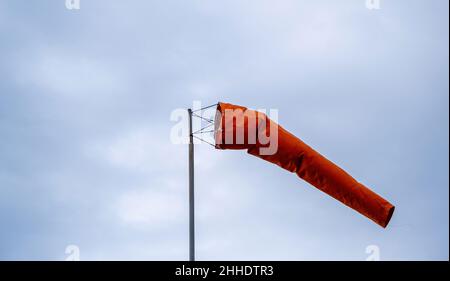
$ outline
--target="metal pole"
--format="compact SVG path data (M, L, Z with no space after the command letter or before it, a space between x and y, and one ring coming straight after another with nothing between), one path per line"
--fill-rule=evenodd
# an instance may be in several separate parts
M192 120L192 110L188 108L189 118L189 261L195 261L195 234L194 213L194 145L193 141Z

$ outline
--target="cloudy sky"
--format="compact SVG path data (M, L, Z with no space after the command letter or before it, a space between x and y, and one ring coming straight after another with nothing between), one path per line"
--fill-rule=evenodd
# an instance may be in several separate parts
M195 99L207 106L220 100L256 108L274 108L279 110L279 123L395 205L396 211L388 228L384 229L280 168L239 151L218 151L207 145L196 145L196 208L197 259L202 260L366 260L375 245L382 260L447 260L449 256L449 59L448 0L381 0L381 10L368 10L364 0L327 1L273 0L240 1L176 0L158 1L81 0L81 10L67 10L64 0L0 0L0 260L65 260L67 245L77 245L81 260L184 260L188 258L187 146L172 144L170 130L176 123L169 119L173 109L190 107Z

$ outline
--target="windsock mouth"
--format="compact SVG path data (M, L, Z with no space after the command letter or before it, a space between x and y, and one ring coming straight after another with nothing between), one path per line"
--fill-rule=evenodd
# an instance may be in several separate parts
M222 113L221 102L218 102L217 104L215 116L214 121L214 138L215 144L214 144L216 149L220 149L220 140L222 133Z
M247 148L245 144L237 144L234 139L231 143L227 143L225 139L226 134L230 133L232 138L237 138L235 134L236 127L236 120L234 115L236 111L244 112L248 109L245 107L228 103L218 102L217 104L214 122L214 135L215 145L214 145L216 149L242 149ZM227 118L224 116L227 115Z

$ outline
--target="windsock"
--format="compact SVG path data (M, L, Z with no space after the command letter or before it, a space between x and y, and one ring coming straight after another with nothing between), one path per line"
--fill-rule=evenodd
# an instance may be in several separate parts
M284 169L297 174L302 179L385 228L388 224L393 214L395 207L389 202L356 180L346 172L269 118L266 114L240 106L219 102L216 109L214 136L216 149L246 149L248 153L277 165Z

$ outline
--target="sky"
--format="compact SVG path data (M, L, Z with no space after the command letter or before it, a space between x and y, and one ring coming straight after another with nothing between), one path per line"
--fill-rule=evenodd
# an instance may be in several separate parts
M449 2L444 0L381 0L379 9L368 9L364 0L325 1L275 0L222 1L192 0L151 1L147 0L80 0L80 9L66 9L65 0L0 0L0 260L65 260L73 257L73 248L80 260L188 260L188 149L186 145L173 143L169 135L175 123L169 118L174 110L191 107L195 100L207 105L222 101L257 108L277 109L280 124L396 206L396 210L388 227L384 229L283 169L240 151L221 151L204 144L195 146L196 230L196 256L198 260L364 260L376 257L382 260L449 260Z

